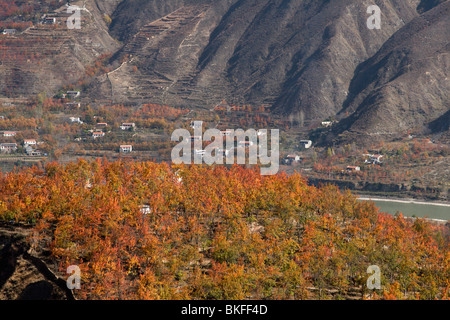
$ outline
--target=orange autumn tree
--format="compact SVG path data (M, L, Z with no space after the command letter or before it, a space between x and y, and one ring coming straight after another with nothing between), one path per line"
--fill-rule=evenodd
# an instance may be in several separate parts
M447 297L449 272L448 228L433 225L421 219L411 220L379 213L373 203L359 202L350 192L341 192L334 186L312 187L299 175L285 175L261 176L256 168L212 166L182 166L144 162L98 160L90 162L80 160L66 165L50 163L42 171L36 167L0 174L0 220L34 225L40 249L52 250L52 258L60 267L60 275L66 277L65 270L70 265L78 265L82 273L82 286L74 294L81 299L248 299L364 298L430 299ZM366 289L367 269L371 265L378 265L381 270L382 289L374 291Z

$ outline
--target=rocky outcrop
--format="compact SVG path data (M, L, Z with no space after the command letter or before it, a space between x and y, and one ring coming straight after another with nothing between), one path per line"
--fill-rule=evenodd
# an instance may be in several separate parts
M2 222L0 225L0 300L74 300L75 298L72 291L67 286L66 281L55 274L47 265L43 258L30 253L30 246L27 240L32 232L30 228L12 223L6 223Z

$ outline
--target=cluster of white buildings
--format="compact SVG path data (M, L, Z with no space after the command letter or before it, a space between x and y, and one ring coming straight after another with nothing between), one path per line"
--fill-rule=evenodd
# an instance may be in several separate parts
M382 161L383 155L377 154L371 154L367 156L369 156L369 159L366 159L365 162L367 164L378 164L378 165L383 163L383 159Z
M23 147L26 154L30 156L41 156L42 152L36 149L38 142L34 139L24 139L23 143ZM11 143L1 143L0 146L0 152L3 153L12 153L17 151L18 147L17 143Z
M69 118L70 122L75 123L82 124L85 122L81 121L81 118L79 117L71 117Z

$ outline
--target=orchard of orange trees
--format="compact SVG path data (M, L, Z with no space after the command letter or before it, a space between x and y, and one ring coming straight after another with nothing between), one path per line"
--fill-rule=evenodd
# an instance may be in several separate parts
M80 161L67 164L49 163L44 169L30 168L0 174L0 220L6 223L32 224L37 238L35 250L50 250L62 276L69 265L78 265L81 271L81 289L74 292L78 299L338 299L354 298L375 299L447 299L449 286L449 240L447 227L433 225L422 219L411 220L378 212L373 203L357 201L355 196L331 186L312 187L299 175L261 176L258 170L236 166L228 168L221 166L179 166L146 162L118 161ZM372 290L367 287L367 268L374 265L380 268L381 288Z

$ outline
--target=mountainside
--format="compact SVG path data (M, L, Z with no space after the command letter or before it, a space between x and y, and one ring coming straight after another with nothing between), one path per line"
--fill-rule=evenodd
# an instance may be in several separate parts
M302 126L335 117L342 122L333 128L331 140L340 133L340 141L353 138L351 132L373 136L393 136L408 129L435 130L446 126L438 125L448 110L448 0L381 0L376 2L381 10L381 29L368 29L366 22L370 15L366 10L374 2L367 0L231 0L223 1L201 0L123 0L85 0L71 3L85 7L82 13L83 27L79 30L67 30L62 22L59 28L32 27L16 37L24 43L11 43L11 39L3 39L3 58L0 68L2 79L0 94L9 97L19 97L42 92L53 93L66 84L77 85L89 66L102 54L111 53L108 71L94 76L82 88L85 101L103 103L141 103L148 102L178 106L210 108L224 99L231 103L271 106L273 112L283 114ZM25 58L19 61L7 55L13 46L25 52L40 52L40 58ZM67 18L64 5L59 10L62 21ZM41 42L29 43L38 37Z
M432 46L440 50L439 57L445 57L447 40L444 30L448 29L445 11L449 1L426 13L426 17L434 17L440 12L439 18L417 18L423 13L445 1L382 1L378 4L381 10L382 26L380 30L369 30L365 23L369 15L366 11L371 1L265 1L241 0L218 4L206 1L193 3L176 1L169 1L164 8L151 1L142 4L141 12L151 11L160 15L174 9L170 14L144 25L133 38L124 28L121 37L130 39L115 57L122 59L126 55L130 58L116 71L100 78L91 92L93 96L113 97L116 102L141 102L149 99L158 103L210 107L223 99L235 103L273 106L273 111L288 115L302 125L336 116L341 120L357 109L357 113L343 123L337 130L356 130L360 133L370 133L367 126L382 126L381 134L392 134L418 127L443 115L449 106L445 98L448 90L445 78L448 69L444 58L437 63L439 81L430 83L424 82L410 95L399 95L394 91L384 97L385 104L390 111L383 114L396 113L388 121L372 116L370 99L366 100L366 108L359 109L357 105L365 94L357 88L368 85L364 93L374 95L367 81L368 73L363 66L377 59L372 57L383 47L385 53L378 53L377 58L392 50L392 45L383 46L395 33L399 34L390 42L396 44L400 38L404 46L415 47L414 52L409 54L413 64L430 56L430 48L423 38L430 35L415 35L422 28L416 25L425 19L431 26L428 30L435 34ZM416 117L417 107L402 112L393 106L419 105L418 109L425 110L424 103L429 105L426 116ZM136 7L119 6L116 15L123 20L127 12L136 12ZM376 74L378 80L391 78L386 72L392 68L387 66ZM416 77L412 75L399 78L397 82ZM402 118L405 122L399 126L394 119ZM348 123L354 123L351 129Z
M113 87L117 101L137 101L142 98L153 98L157 103L210 105L225 99L238 103L260 104L264 103L273 104L276 109L288 113L302 112L305 119L314 119L334 115L346 97L345 93L357 65L374 54L393 33L417 15L418 0L406 4L402 1L382 1L383 14L389 22L380 30L368 30L365 24L368 16L366 10L371 1L333 1L329 2L313 1L289 1L273 0L267 1L241 0L219 5L206 1L194 4L185 4L156 22L149 14L148 22L123 48L120 55L128 54L134 58L112 76L108 85ZM116 15L121 22L128 13L135 17L136 6L119 6ZM140 12L150 10L164 12L163 8L155 9L156 4L151 0L140 6ZM179 1L170 1L167 5L174 9ZM122 38L130 37L125 26Z
M450 47L449 35L441 31L450 29L450 1L439 6L414 19L390 38L377 53L358 68L349 90L349 98L344 105L343 111L353 114L338 125L335 131L346 131L347 139L354 139L356 135L368 135L372 139L377 136L383 137L396 134L401 131L425 131L429 128L433 131L448 130L448 118L450 83L448 76L450 61L449 51ZM445 128L445 118L447 118L447 128Z
M113 52L120 47L119 43L109 35L108 28L103 18L104 14L98 8L93 1L73 1L72 4L79 5L81 18L81 29L68 29L67 20L72 16L73 12L68 12L67 7L63 6L47 14L36 12L37 17L33 18L32 26L11 36L0 36L0 94L9 97L26 97L44 92L52 94L66 84L74 83L85 74L86 67L92 64L99 56ZM55 23L50 25L42 23L44 17L55 19Z

